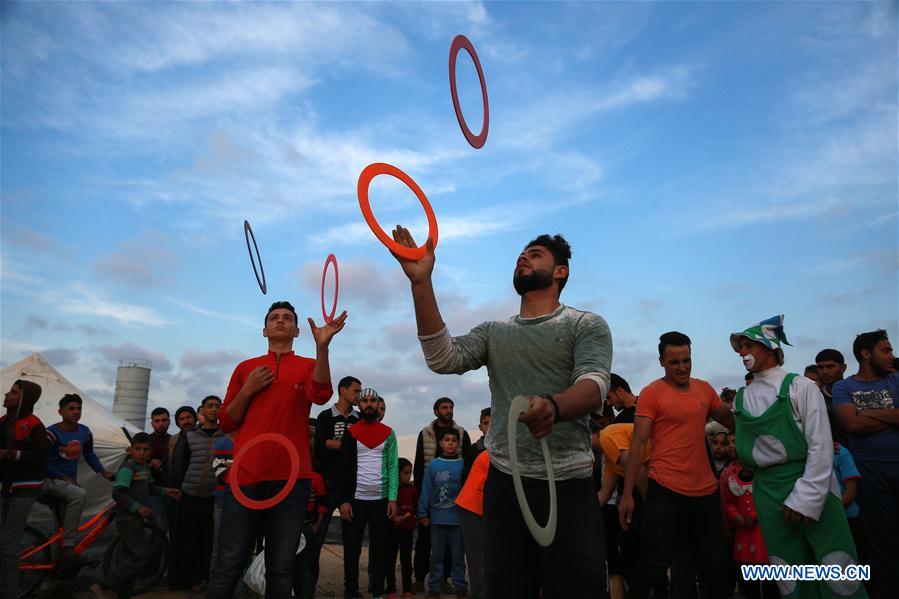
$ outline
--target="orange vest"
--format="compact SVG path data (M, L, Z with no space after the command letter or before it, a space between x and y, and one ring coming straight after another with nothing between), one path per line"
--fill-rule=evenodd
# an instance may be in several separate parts
M489 467L489 455L487 451L483 451L475 460L472 466L466 481L455 501L458 506L481 516L483 515L483 503L484 487Z

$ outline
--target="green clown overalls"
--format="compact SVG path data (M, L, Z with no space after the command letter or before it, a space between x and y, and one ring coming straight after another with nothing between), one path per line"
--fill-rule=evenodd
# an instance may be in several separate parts
M801 565L806 564L839 565L857 564L857 554L840 498L830 491L819 521L802 524L785 522L780 510L804 471L808 452L807 443L794 418L789 393L790 384L797 374L788 374L782 384L775 402L756 418L743 410L743 388L739 389L735 401L735 435L736 451L741 462L755 469L753 493L758 518L771 564ZM862 583L857 581L811 581L779 580L777 584L782 597L791 599L851 597L868 597Z

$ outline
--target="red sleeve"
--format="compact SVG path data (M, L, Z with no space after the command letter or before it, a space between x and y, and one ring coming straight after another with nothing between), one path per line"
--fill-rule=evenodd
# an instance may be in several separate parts
M230 417L226 408L238 393L242 387L245 381L244 377L241 371L241 363L235 369L230 380L222 407L219 412L219 427L223 432L228 433L237 429L239 424Z
M636 416L640 417L640 416L649 418L653 420L657 419L657 412L658 404L656 394L654 390L653 385L649 385L641 391L637 405Z
M307 400L312 403L320 405L327 403L333 394L333 389L330 380L325 383L321 383L314 380L313 377L315 362L314 360L310 360L311 365L308 372L306 385L307 393Z

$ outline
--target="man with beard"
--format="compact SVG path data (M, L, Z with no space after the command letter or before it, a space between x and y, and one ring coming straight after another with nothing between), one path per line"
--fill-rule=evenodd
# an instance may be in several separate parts
M892 347L885 330L860 333L853 344L853 352L859 364L858 374L833 384L833 402L837 418L848 433L850 448L860 473L858 501L862 522L874 557L871 581L872 597L899 597L899 571L896 566L899 561L899 375L896 371Z
M753 469L753 498L770 563L793 565L811 564L848 566L858 563L858 556L845 515L833 469L834 448L824 401L816 384L803 376L785 371L783 346L788 344L783 327L784 316L780 315L768 319L730 336L730 344L739 354L746 369L754 374L753 385L739 390L735 401L736 447L740 463ZM810 597L868 597L859 580L835 580L817 581L777 580L780 596L786 599Z
M396 437L392 429L378 421L378 396L373 388L362 389L359 402L361 420L350 428L341 440L341 475L339 479L340 515L345 523L343 527L345 598L358 598L359 561L366 524L369 529L369 557L373 596L380 596L383 590L384 578L383 568L387 544L387 521L395 515L398 489L398 453Z
M436 258L429 238L424 256L416 261L397 258L410 281L420 341L428 368L441 374L460 374L486 365L490 381L492 413L502 425L490 427L485 444L491 460L484 491L485 570L489 572L486 595L496 598L549 596L558 597L595 597L605 589L602 527L592 472L593 459L588 415L600 408L609 386L612 343L608 325L600 316L561 305L558 298L569 277L570 246L562 236L541 235L526 245L517 258L512 282L521 299L519 314L505 321L484 322L466 335L452 337L441 317L431 279ZM517 419L531 431L515 439L525 495L538 521L546 521L548 511L547 472L539 439L548 441L556 483L558 516L554 541L546 548L537 544L525 524L514 491L506 425L511 402L519 394L528 397L529 409ZM399 226L393 232L394 240L407 247L416 247L407 229Z

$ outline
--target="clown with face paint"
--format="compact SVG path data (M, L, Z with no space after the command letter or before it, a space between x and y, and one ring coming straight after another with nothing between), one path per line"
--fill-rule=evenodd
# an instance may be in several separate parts
M730 336L731 347L740 355L747 370L754 375L753 384L739 390L735 402L736 450L740 461L755 469L754 496L759 521L772 564L814 564L846 566L857 563L857 552L843 511L838 485L833 476L833 444L823 396L815 383L799 375L788 373L781 367L784 361L783 345L788 345L781 315L766 320ZM777 584L784 599L828 597L868 597L860 581L808 581L782 580Z

